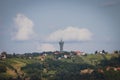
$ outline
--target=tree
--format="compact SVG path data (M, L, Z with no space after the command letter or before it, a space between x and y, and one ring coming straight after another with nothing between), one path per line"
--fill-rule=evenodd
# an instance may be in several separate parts
M117 50L115 50L114 53L118 54L120 52Z
M96 54L99 52L96 50L95 53Z
M105 50L102 50L102 53L105 54Z

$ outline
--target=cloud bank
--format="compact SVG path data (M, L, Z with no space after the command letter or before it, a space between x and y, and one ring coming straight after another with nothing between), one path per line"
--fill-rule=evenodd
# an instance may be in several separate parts
M42 44L37 46L37 50L40 51L55 51L55 47L51 44L45 43L47 44Z
M35 34L33 30L34 24L32 21L32 20L29 19L29 18L22 14L17 14L17 15L14 20L14 21L16 25L16 31L14 35L13 36L13 40L28 40L32 38L33 38L33 37Z
M47 39L49 41L60 41L58 40L62 39L66 41L87 41L92 40L92 34L93 36L92 31L91 33L88 29L84 28L70 27L68 27L62 30L61 29L54 32L49 35Z

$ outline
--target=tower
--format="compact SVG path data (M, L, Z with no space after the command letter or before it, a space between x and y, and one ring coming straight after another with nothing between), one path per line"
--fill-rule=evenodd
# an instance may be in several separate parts
M63 50L64 41L63 43L62 39L59 43L60 47L60 52L64 51Z

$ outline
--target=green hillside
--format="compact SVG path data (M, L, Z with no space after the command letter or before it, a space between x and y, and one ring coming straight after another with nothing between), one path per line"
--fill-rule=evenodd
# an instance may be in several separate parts
M28 56L26 57L15 57L17 56L7 58L5 59L0 60L0 80L13 80L11 79L18 80L68 80L66 79L72 80L97 80L119 80L120 78L119 76L120 70L116 71L115 72L114 68L118 69L116 68L120 67L120 55L118 54L89 54L81 56L75 55L70 56L66 58L62 57L65 55L68 55L68 53L64 53L66 54L52 54L32 56L32 58ZM84 74L81 74L81 71L86 69L94 71L91 73L89 73L89 71ZM110 70L107 71L106 69L109 65L110 69ZM98 70L102 70L104 72L99 72ZM116 79L111 79L114 77L116 77ZM89 79L88 78L89 76Z

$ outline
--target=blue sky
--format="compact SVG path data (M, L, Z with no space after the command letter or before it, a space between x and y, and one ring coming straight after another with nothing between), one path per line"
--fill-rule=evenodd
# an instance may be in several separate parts
M65 42L64 46L64 50L68 51L77 50L78 50L90 53L94 52L96 50L103 50L103 49L109 52L116 50L120 50L120 40L119 36L120 24L120 0L35 0L0 0L0 52L5 51L9 53L20 53L33 52L52 51L59 50L59 46L58 43L62 38Z

